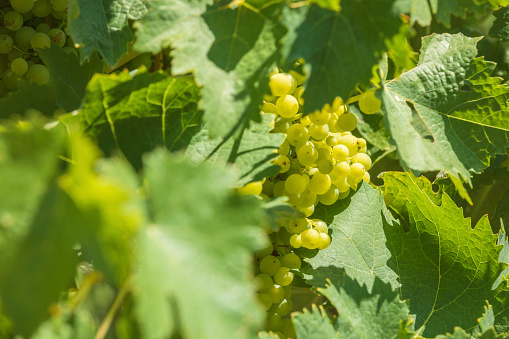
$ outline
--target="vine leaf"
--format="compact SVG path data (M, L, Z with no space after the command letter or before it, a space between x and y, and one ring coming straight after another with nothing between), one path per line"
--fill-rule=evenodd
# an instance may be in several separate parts
M417 67L384 84L383 101L387 126L397 147L399 158L404 167L419 171L431 171L442 170L447 172L464 198L469 197L460 180L466 181L471 184L470 171L480 172L489 165L489 158L497 154L504 154L509 144L509 88L501 83L501 79L490 77L495 65L480 58L475 58L477 38L468 38L461 34L452 35L448 34L434 35L423 38L423 42L420 59Z
M504 7L492 13L496 18L489 32L489 36L500 39L502 41L509 41L509 7Z
M406 202L405 207L409 217L410 225L408 232L401 227L386 224L384 228L387 239L386 245L392 255L388 264L397 274L401 286L399 290L403 299L410 298L410 313L416 315L416 326L423 336L429 337L448 332L452 332L455 326L470 330L477 326L477 320L481 314L487 299L497 314L496 325L501 326L508 312L507 297L509 296L507 288L502 284L492 289L495 282L508 264L498 262L501 246L497 246L497 236L492 233L487 217L482 218L472 230L469 219L463 219L462 211L452 201L447 194L443 194L441 206L434 205L427 193L423 192L412 176L407 174L405 180L392 180L390 185L398 185L397 192L405 192ZM383 179L393 176L390 172L383 175Z
M372 67L377 64L381 55L388 49L391 39L401 34L400 28L403 24L398 13L391 11L392 0L382 0L380 1L343 1L339 12L329 10L316 6L308 6L297 9L284 9L282 20L288 29L288 33L283 40L283 57L288 62L292 62L302 58L306 61L305 68L310 75L306 85L304 111L311 112L316 109L321 109L325 103L331 103L337 95L346 99L358 83L367 84L372 76Z
M138 240L138 258L139 272L136 277L135 292L136 311L144 338L168 338L177 328L190 339L207 338L254 338L265 314L253 293L250 261L253 252L265 246L264 230L260 225L263 218L263 211L258 200L254 198L243 199L231 195L231 187L235 179L228 170L205 163L199 166L190 164L181 157L176 157L159 150L146 157L144 165L148 196L148 208L152 215L152 223L140 232Z
M94 49L104 58L110 67L114 66L123 54L128 52L128 44L133 41L133 35L129 26L128 20L137 20L141 18L146 11L145 1L141 0L75 0L70 2L68 10L69 23L68 32L72 37L75 43L80 45L81 57L81 62L83 62L91 57Z
M138 23L137 41L134 47L139 51L156 52L169 45L173 48L171 54L173 58L171 71L175 74L183 74L194 73L197 84L203 86L200 106L205 112L204 118L212 138L225 136L240 127L244 127L243 121L253 119L259 121L258 108L262 101L263 94L268 92L268 71L276 62L278 40L284 32L277 19L283 4L280 0L269 2L258 0L249 0L236 2L220 1L213 4L211 0L199 0L189 1L179 0L168 2L148 0L150 9L145 18Z

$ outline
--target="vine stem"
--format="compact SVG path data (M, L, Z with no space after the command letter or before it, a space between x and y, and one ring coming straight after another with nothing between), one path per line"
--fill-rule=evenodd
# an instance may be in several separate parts
M94 339L102 339L106 336L115 317L126 295L130 292L131 288L131 284L132 282L130 277L124 284L119 292L116 297L113 303L107 313L95 335Z

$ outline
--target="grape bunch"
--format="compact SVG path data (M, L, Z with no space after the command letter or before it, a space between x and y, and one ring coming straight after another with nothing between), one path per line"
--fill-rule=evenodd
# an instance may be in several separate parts
M326 249L331 243L329 228L325 222L312 216L317 204L330 205L348 196L352 188L354 191L362 180L369 182L370 178L368 171L373 164L367 152L366 140L358 138L351 133L357 127L357 118L339 96L331 104L327 104L320 110L304 115L303 109L304 75L296 71L285 73L276 68L270 75L269 84L271 95L265 95L260 114L270 114L274 116L272 133L284 133L286 138L277 151L278 155L274 162L281 168L278 174L257 182L252 182L238 189L239 194L253 194L265 199L283 196L287 197L290 204L302 213L302 217L291 219L282 219L278 221L280 227L278 231L269 230L270 246L256 254L257 270L255 280L258 298L267 311L266 330L272 331L281 338L295 338L295 332L289 314L292 310L291 287L295 275L302 265L299 249L318 250ZM371 115L380 109L372 90L356 97L363 101L362 108L368 107Z
M42 50L50 47L52 42L56 44L68 53L73 53L77 55L77 51L72 45L62 28L64 24L67 11L67 0L12 0L4 4L0 1L0 97L7 95L9 91L16 91L18 87L18 80L22 78L43 85L50 81L50 74L47 68L38 57L38 53ZM66 41L71 45L66 47Z

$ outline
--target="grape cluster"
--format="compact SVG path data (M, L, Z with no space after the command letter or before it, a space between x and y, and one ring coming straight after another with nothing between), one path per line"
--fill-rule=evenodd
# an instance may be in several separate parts
M362 180L369 182L370 178L368 171L372 165L371 158L366 153L367 148L365 139L356 137L351 133L357 126L356 116L349 112L348 105L338 96L331 105L327 104L320 110L304 115L302 109L305 76L295 71L284 73L275 68L270 77L269 84L271 95L266 95L261 106L261 113L274 115L272 133L285 133L286 138L277 151L278 155L274 163L280 166L280 172L275 176L256 182L250 183L238 189L239 194L255 194L267 199L275 197L286 196L290 204L302 213L303 217L279 220L280 228L275 232L269 229L270 245L265 249L256 253L257 273L255 280L258 298L267 311L266 329L274 332L281 338L295 338L295 332L291 320L288 316L292 309L291 286L295 272L301 268L301 258L298 254L301 247L312 250L326 249L332 242L326 222L312 217L316 204L330 205L348 196L351 189L355 189ZM370 110L377 109L374 95L362 95Z
M43 49L50 47L52 42L63 48L68 53L78 54L74 47L64 47L68 38L62 29L63 21L67 12L67 0L10 0L10 7L4 7L0 9L0 96L5 96L10 91L18 90L18 80L22 78L43 85L50 81L50 74L47 68L38 57L38 53Z

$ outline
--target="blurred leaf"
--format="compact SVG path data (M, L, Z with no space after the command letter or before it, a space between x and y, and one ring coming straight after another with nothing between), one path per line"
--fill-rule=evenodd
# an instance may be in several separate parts
M509 41L509 7L504 7L492 13L496 18L489 32L489 36L491 37L500 39L502 41Z
M357 118L358 123L356 128L357 130L365 140L382 151L388 151L395 148L390 142L390 135L383 125L384 116L383 112L379 112L375 114L370 115L362 114L358 107L354 105L349 105L349 111L354 114Z
M323 8L335 11L340 11L341 6L340 5L340 1L342 0L311 0L308 2L313 3L314 3Z
M0 118L8 118L14 115L23 115L28 109L34 109L39 111L46 116L52 116L55 111L58 107L53 93L47 85L38 85L33 82L28 82L24 80L19 80L19 90L12 92L5 98L0 98Z

